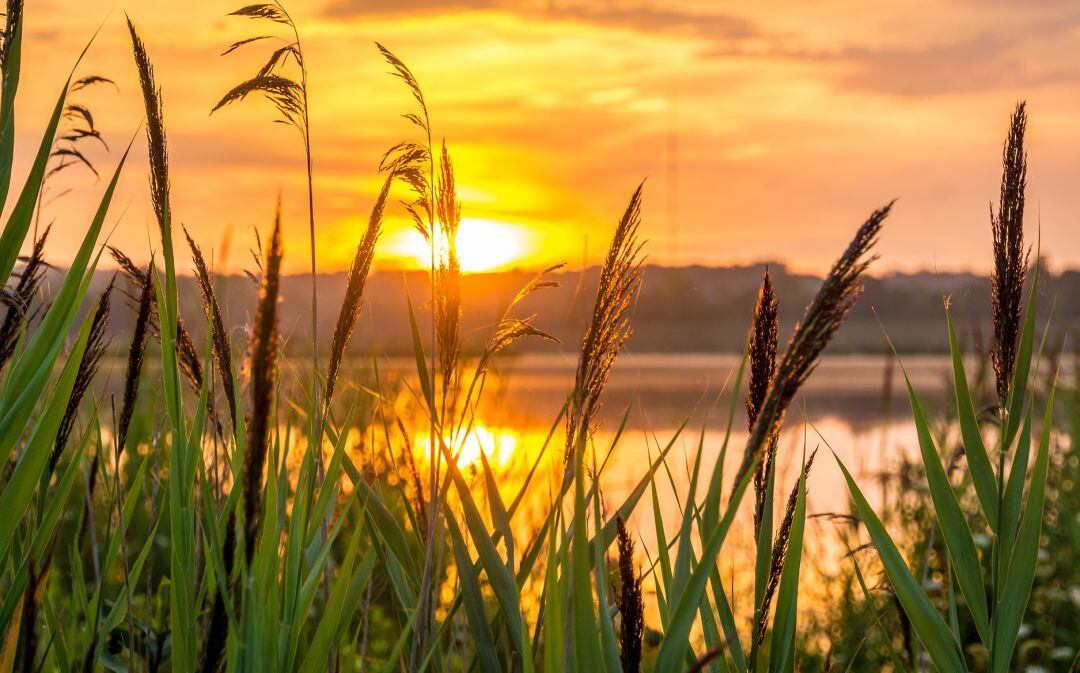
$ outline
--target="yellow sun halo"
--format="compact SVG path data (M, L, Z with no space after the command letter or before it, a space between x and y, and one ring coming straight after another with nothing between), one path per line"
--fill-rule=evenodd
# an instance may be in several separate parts
M457 239L457 249L462 271L466 273L489 272L508 268L521 263L529 251L529 236L523 227L495 220L466 218L460 224ZM425 268L429 266L431 253L428 243L418 231L410 229L392 236L386 243L391 255L401 258L411 265ZM443 245L442 240L436 240L439 245Z
M485 455L491 465L502 465L517 451L519 436L513 429L490 427L480 424L475 424L466 436L455 443L447 441L457 458L458 466L479 465L481 452ZM431 435L420 431L412 440L420 459L425 458Z

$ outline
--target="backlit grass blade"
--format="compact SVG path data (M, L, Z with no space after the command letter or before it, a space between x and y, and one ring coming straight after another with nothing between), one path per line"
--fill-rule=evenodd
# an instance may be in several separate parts
M723 491L724 466L736 412L739 405L741 389L748 357L749 340L744 348L731 393L731 399L728 410L724 436L710 481L703 508L703 519L706 526L704 530L706 534L711 531L712 526L720 519L721 496Z
M48 401L38 418L20 458L7 482L0 493L0 512L5 513L0 518L0 560L6 560L17 528L30 505L48 461L51 450L72 390L79 365L89 334L92 316L87 316L80 331L78 339L63 369Z
M876 548L894 591L920 640L937 668L943 673L963 673L966 668L960 649L945 621L930 602L915 578L880 520L872 509L842 461L837 457L837 462L842 471L858 513Z
M572 540L570 556L570 607L573 638L571 644L576 671L601 673L607 669L600 654L596 620L590 576L590 560L589 539L586 520L586 501L584 483L583 454L586 447L584 440L578 440L572 458L574 465Z
M606 669L611 673L619 673L622 668L612 620L612 607L607 595L609 578L606 565L606 545L602 538L601 524L603 517L600 506L600 497L592 497L594 530L593 545L593 556L598 612L598 620L601 650ZM593 453L593 473L598 474L595 457Z
M780 673L791 668L795 657L795 646L799 583L806 513L806 463L804 455L803 466L800 475L795 511L792 522L788 546L776 601L769 654L769 673Z
M905 369L900 363L907 388L923 464L933 505L944 540L957 577L957 581L970 609L977 630L984 643L990 642L989 616L979 555L964 513L960 506L934 443L930 428L918 398Z
M679 546L676 556L672 579L672 585L669 591L669 601L678 602L686 582L689 578L691 567L690 559L693 552L693 543L692 534L696 501L696 492L702 456L702 446L704 439L704 428L702 428L699 444L690 476L690 483L683 510L683 516L679 534Z
M901 661L893 645L892 636L882 622L864 578L855 555L849 548L849 557L852 561L854 572L862 593L865 603L873 613L875 623L883 642L887 648L890 660L895 671L899 672L904 671L905 667ZM856 658L853 654L852 661Z
M996 592L999 596L1004 589L1013 548L1021 519L1023 504L1023 492L1028 472L1031 449L1033 410L1029 404L1024 413L1024 420L1015 445L1015 450L1000 503L1000 527L996 547L998 566Z
M510 517L499 492L498 486L485 452L481 449L480 453L481 465L483 471L485 488L491 516L496 530L501 536L506 548L507 565L513 573L514 561L514 542L510 524Z
M1020 626L1027 609L1036 570L1043 519L1049 461L1049 445L1053 430L1052 421L1055 388L1052 384L1048 398L1040 441L1023 516L1012 552L1003 591L994 611L994 636L990 667L991 673L1003 673L1008 671Z
M3 46L6 52L2 76L2 92L0 92L0 212L7 201L10 185L14 152L15 134L15 102L21 71L21 52L23 28L22 16L14 17L6 17L8 22L16 21L14 28ZM8 666L2 666L0 670L9 670ZM65 86L64 95L68 90Z
M485 604L477 575L467 570L458 574L461 585L469 632L475 640L476 657L482 673L499 673L500 669L499 661L495 654L496 650L495 642L485 608ZM460 569L469 569L472 565L471 557L456 523L452 517L447 517L446 522L448 532L450 536L456 565Z
M440 441L440 446L446 461L447 469L454 484L464 511L466 526L476 546L481 562L497 600L507 621L507 629L510 641L517 655L521 657L525 671L532 671L532 662L531 653L526 643L524 619L521 614L519 600L519 590L513 573L504 563L498 552L494 541L488 532L473 498L469 487L452 456L449 448Z
M735 486L723 516L715 527L702 543L701 562L695 567L676 602L669 599L669 619L654 669L655 673L678 673L684 665L690 635L710 574L715 568L714 561L724 542L737 513L738 507L752 479L752 469L749 469Z
M79 248L72 260L66 275L50 306L34 334L28 341L23 352L11 367L0 393L0 463L7 459L39 400L90 283L101 251L95 255L94 250L119 178L130 149L130 145L119 162Z
M993 468L982 437L967 381L963 359L949 311L946 306L946 316L949 334L955 396L957 405L957 414L967 462L972 481L986 520L992 531L996 532L998 521L998 499L997 486Z
M437 413L434 398L433 388L425 359L423 344L411 301L411 297L406 293L408 311L413 347L413 351L422 392L430 413L434 419Z
M557 551L560 547L558 537L561 519L558 506L555 506L556 518L547 537L547 559L545 571L545 587L542 606L543 612L543 649L545 673L562 673L564 665L565 647L565 609L566 601L561 589L562 584L559 580L559 569L565 566L563 555L557 555Z
M364 556L354 578L353 569L356 564L363 526L358 525L338 570L338 576L331 591L329 603L324 607L319 619L317 627L308 645L304 659L300 667L300 673L315 673L326 670L328 656L343 630L350 622L355 605L349 598L350 594L357 595L357 585L362 588L369 578L374 564L375 554L369 550Z

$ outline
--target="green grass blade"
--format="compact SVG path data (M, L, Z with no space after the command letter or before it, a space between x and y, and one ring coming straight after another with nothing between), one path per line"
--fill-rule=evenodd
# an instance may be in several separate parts
M21 71L21 52L23 28L23 21L19 20L4 46L7 53L2 76L2 92L0 92L0 213L7 200L10 185L14 152L15 134L15 102Z
M562 673L564 665L565 647L565 617L564 608L566 601L561 589L562 584L559 580L559 569L562 565L562 557L556 555L559 548L558 534L560 523L560 517L556 506L556 518L547 537L547 560L545 572L545 585L543 607L543 624L544 632L543 639L544 667L545 673Z
M901 364L907 388L922 459L932 500L945 543L956 574L958 584L967 602L977 629L984 643L990 642L989 615L979 555L965 516L956 497L934 442L931 432L920 403L906 372Z
M875 624L887 649L894 671L899 672L905 671L905 667L901 661L899 655L896 651L892 641L892 636L882 622L864 578L855 555L849 550L849 556L852 560L854 572L862 593L865 603L873 613Z
M607 596L609 579L606 564L606 547L602 538L601 523L603 519L600 507L600 498L595 496L592 500L593 506L593 520L595 528L593 540L593 555L598 611L598 619L601 649L606 669L610 673L619 673L622 669L612 618L612 607ZM594 456L593 473L598 474Z
M87 291L100 254L94 255L94 250L119 178L130 149L130 145L119 162L79 248L72 260L66 275L47 312L17 361L13 363L0 393L0 462L6 461L23 430L45 388L50 373L61 351L80 304Z
M495 529L501 536L506 548L506 563L512 573L514 565L514 542L510 522L510 516L501 497L496 480L485 453L482 449L480 455L485 487L489 508Z
M89 334L92 316L87 316L80 331L79 337L60 375L56 385L42 413L37 420L20 459L0 494L0 511L5 513L0 519L0 560L7 560L17 528L31 503L44 471L76 378L78 368Z
M495 641L488 619L481 589L477 575L467 570L458 574L461 584L469 631L475 641L476 658L482 673L498 673L500 669L499 661L495 654L496 650ZM452 517L447 517L446 524L451 540L457 568L467 569L472 566L472 560L457 524Z
M786 556L776 600L769 656L769 673L779 673L789 668L794 661L797 618L797 603L806 512L806 466L804 457L803 468L800 472L799 487Z
M877 550L894 591L920 640L937 668L943 673L963 673L966 669L959 646L952 636L947 624L931 603L910 571L884 526L867 501L842 461L837 457L837 462L841 469L858 512Z
M573 454L574 466L572 545L570 556L570 590L573 658L577 671L602 673L605 669L604 660L600 657L597 627L590 576L590 559L588 531L586 522L587 510L584 483L583 457L585 442L579 440Z
M1024 513L1013 549L1002 594L994 612L994 638L991 659L991 673L1003 673L1008 671L1020 626L1027 609L1036 570L1044 510L1049 462L1049 447L1052 431L1055 386L1052 386L1048 397L1039 446Z
M946 306L946 316L949 334L954 386L959 423L967 462L974 487L985 517L992 531L996 532L998 520L998 495L995 475L981 433L967 381L963 359L949 311Z
M365 554L355 577L353 571L358 555L362 526L358 525L338 570L338 576L331 591L329 603L324 607L315 631L310 641L300 669L300 673L316 673L326 670L328 656L331 648L349 622L351 617L348 598L355 581L362 587L370 576L375 560L375 554L370 550Z
M516 654L520 656L526 671L531 671L532 663L531 653L526 643L524 619L520 611L519 596L520 592L513 573L504 563L498 552L495 542L489 534L473 498L468 484L462 475L448 448L440 441L440 446L446 460L447 469L454 484L464 511L466 527L476 545L480 560L506 620L508 635Z

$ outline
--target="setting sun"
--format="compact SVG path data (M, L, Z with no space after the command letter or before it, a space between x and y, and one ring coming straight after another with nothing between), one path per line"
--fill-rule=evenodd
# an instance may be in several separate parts
M522 263L529 253L529 234L523 227L509 223L486 219L464 218L461 223L457 239L458 252L463 272L470 273L497 271ZM390 235L386 243L386 249L391 257L400 258L408 264L427 268L430 263L430 250L424 238L417 230L411 228Z
M510 428L500 428L477 424L470 429L467 435L451 447L456 456L459 466L479 465L482 452L491 465L501 465L508 461L517 449L519 441L519 433ZM417 459L423 461L426 457L431 435L421 431L416 434L414 443L417 453Z

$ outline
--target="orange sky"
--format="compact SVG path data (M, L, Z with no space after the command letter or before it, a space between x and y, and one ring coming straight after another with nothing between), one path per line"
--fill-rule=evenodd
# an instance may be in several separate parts
M866 213L896 195L901 200L882 239L885 268L986 268L990 245L987 203L996 196L1001 143L1014 101L1026 96L1031 113L1029 223L1041 221L1044 249L1056 264L1080 265L1080 234L1074 220L1080 208L1080 6L1063 0L1019 3L954 0L718 3L692 0L593 2L579 0L313 0L289 5L301 28L309 65L321 267L343 268L351 257L380 181L375 168L383 151L411 131L399 114L411 110L408 94L382 63L372 43L382 41L410 65L424 86L437 136L445 136L455 157L464 216L480 246L494 240L501 252L484 258L529 266L597 259L636 182L648 177L643 228L653 262L718 264L773 259L818 272L836 255ZM91 107L114 152L90 151L105 174L143 117L122 13L130 12L147 44L163 88L172 162L174 213L206 247L220 252L225 231L233 228L231 270L247 264L252 225L267 227L279 189L285 201L289 270L302 271L307 253L301 146L262 101L251 101L208 116L219 96L262 64L265 45L221 58L226 45L267 27L224 15L240 4L213 0L161 1L30 0L26 9L24 68L17 114L17 186L62 79L84 42L103 20L105 25L79 72L113 77L121 91L102 88L76 97ZM140 137L111 215L121 219L112 238L139 260L159 244L145 185L145 147ZM71 254L103 186L86 173L70 173L72 193L49 207L44 219L57 219L51 258ZM379 256L384 265L408 251L407 223L395 206Z

